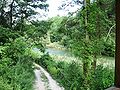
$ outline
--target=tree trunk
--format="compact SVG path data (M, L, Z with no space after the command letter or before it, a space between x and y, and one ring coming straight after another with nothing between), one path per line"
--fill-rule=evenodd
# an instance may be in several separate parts
M90 71L89 61L88 60L84 60L83 63L83 67L84 81L84 88L87 90L89 89L89 79L88 81L89 75L89 69ZM88 44L89 44L89 38L87 24L88 26L88 5L90 4L90 0L84 0L84 4L85 10L86 11L84 19L85 29L86 34L85 39L85 43ZM85 59L86 59L86 58L85 57Z
M97 57L95 52L93 59L92 66L93 71L95 71L97 64Z
M89 65L88 67L89 63L87 62L83 62L83 73L85 77L87 77L89 72L89 68L88 70Z
M96 18L96 36L95 34L96 38L94 39L98 40L94 42L98 43L100 40L100 33L101 35L100 28L100 18L99 11L97 11ZM97 64L96 66L97 62L97 58L98 50L94 52L94 55L92 65L93 73L95 71ZM97 0L97 6L100 7L99 2L101 0Z
M10 17L10 26L12 30L13 18L12 20L13 16L13 6L14 0L13 0L11 4L10 5L10 15L9 13Z
M116 0L116 48L115 61L115 86L119 88L120 88L120 0Z

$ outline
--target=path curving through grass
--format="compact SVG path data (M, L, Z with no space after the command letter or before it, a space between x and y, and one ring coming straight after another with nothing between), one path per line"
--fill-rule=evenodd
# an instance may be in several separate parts
M39 65L34 63L34 64L37 69L34 70L35 76L36 77L35 84L34 86L35 90L64 90L64 88L59 86L59 84L51 77L49 73L40 66Z

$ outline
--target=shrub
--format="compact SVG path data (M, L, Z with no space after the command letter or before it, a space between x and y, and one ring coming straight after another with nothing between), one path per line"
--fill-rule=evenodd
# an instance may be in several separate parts
M114 70L107 67L105 67L105 68L101 65L96 67L98 68L96 69L94 74L92 75L91 84L91 88L90 86L91 90L103 90L113 85L114 81Z
M0 78L0 90L13 90L12 86L7 83L7 80L4 80L1 76Z
M55 66L47 66L47 69L50 73L51 74L55 76L57 76L58 70Z
M33 88L34 74L32 68L28 67L30 68L24 68L29 66L28 65L24 66L26 65L22 65L19 63L17 63L17 65L11 69L11 71L9 75L9 78L11 78L11 82L10 82L14 89L15 90L33 90Z
M4 85L6 85L6 87L4 86L3 89L0 86L0 90L26 90L33 90L33 87L34 75L32 67L33 63L32 62L34 61L34 57L31 56L29 52L27 54L26 50L31 49L31 48L25 40L24 38L16 38L14 42L7 44L6 43L6 48L1 52L2 56L0 62L0 75L4 78L2 79L8 81L6 82L8 83L4 82L1 83L1 79L0 81L0 85ZM4 87L6 88L6 89L4 89ZM7 87L8 85L8 89L7 88ZM10 89L9 88L10 86Z
M50 57L48 53L46 55L45 53L42 57L41 55L41 58L36 60L36 62L42 66L47 69L48 64L49 65L51 65L55 64L51 57Z
M81 90L81 88L83 84L82 80L83 82L83 77L81 69L81 67L79 66L80 65L74 62L70 63L71 64L66 64L62 62L60 63L62 64L58 63L59 71L59 73L57 77L56 78L60 77L59 78L58 80L57 78L58 82L59 82L63 85L66 90Z
M111 39L108 40L110 41L104 42L104 50L102 51L102 55L114 57L112 56L115 56L115 41Z

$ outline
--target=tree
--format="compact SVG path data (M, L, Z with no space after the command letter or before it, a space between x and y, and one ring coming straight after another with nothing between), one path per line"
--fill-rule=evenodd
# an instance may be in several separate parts
M26 31L27 31L27 25L26 21L27 22L31 23L30 22L29 18L37 13L37 12L34 11L35 8L39 8L45 10L47 9L48 5L47 3L46 5L46 0L1 0L0 7L0 23L1 33L0 40L1 38L1 43L3 43L3 44L7 42L9 42L10 38L14 40L15 38L16 36L16 38L20 36L24 36ZM13 36L13 33L17 33L15 34ZM6 35L5 33L6 31Z
M38 8L46 10L48 6L48 4L44 3L47 1L45 0L26 0L20 1L22 0L17 1L19 0L15 0L9 1L9 0L7 1L1 0L2 4L1 2L1 13L0 11L1 15L1 20L2 18L5 19L6 22L4 23L2 23L2 19L0 23L5 24L3 25L7 24L9 28L10 26L11 30L14 26L15 28L16 23L19 23L19 20L22 24L23 22L23 21L27 19L33 15L37 13L33 10L36 8ZM10 9L11 10L6 11L5 12L6 7Z

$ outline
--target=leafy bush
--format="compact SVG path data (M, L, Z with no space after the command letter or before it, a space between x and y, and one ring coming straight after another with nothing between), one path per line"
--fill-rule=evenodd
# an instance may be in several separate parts
M10 72L9 76L8 74L9 78L11 78L11 82L10 82L14 89L17 90L33 90L33 88L34 74L32 68L28 68L28 65L24 65L24 64L17 63L17 65L13 67L10 71Z
M110 69L106 67L105 68L101 65L96 67L98 68L94 71L96 72L92 75L91 83L92 83L90 88L92 89L90 90L103 90L113 85L114 81L114 70L112 69Z
M47 69L48 64L49 65L52 65L52 67L54 63L52 59L49 55L48 52L46 55L45 53L42 57L41 55L41 58L36 60L36 62L42 66Z
M83 84L82 80L83 82L83 77L82 73L81 68L77 63L73 62L71 64L67 64L63 63L65 64L61 63L61 66L59 62L58 64L59 72L57 77L55 78L59 81L57 82L59 82L63 85L66 90L81 90L81 88ZM58 78L59 76L59 79L56 78Z
M61 40L62 38L62 36L60 35L56 35L54 34L50 36L50 39L52 43L55 42L57 42Z
M7 28L4 28L0 26L0 45L4 45L6 43L10 42L10 40L14 40L16 38L20 36L17 32L14 32Z
M10 85L6 82L8 80L4 80L1 76L0 79L0 90L13 90L12 86Z
M11 60L11 64L15 65L20 59L21 61L20 57L23 56L24 56L26 49L29 47L24 38L18 38L14 40L14 42L7 44L7 47L4 51L4 57L7 57L11 58L12 62Z
M50 73L51 74L55 76L57 76L58 70L55 66L47 66L47 69Z
M0 62L0 75L4 78L2 79L8 81L5 83L6 82L1 83L2 86L2 84L4 85L6 84L6 89L0 89L0 90L14 90L12 89L17 90L33 90L34 72L33 74L32 64L33 66L32 62L34 61L34 56L33 58L27 50L31 49L31 47L28 42L26 42L24 38L18 38L14 40L14 42L7 44L6 43L6 48L1 51L2 56ZM8 89L7 88L8 85ZM10 86L10 89L9 88Z
M7 66L7 62L6 64L2 64L3 63L6 61L2 60L3 61L2 63L0 62L1 63L0 68L0 75L4 78L2 79L6 81L2 81L2 84L0 81L0 90L13 90L13 89L15 90L32 90L33 83L34 79L34 76L33 71L31 67L31 63L30 65L29 62L25 65L25 63L21 64L22 63L17 63L16 65L12 66L8 66L9 64ZM5 87L5 89L3 89L1 89L1 88L3 84L3 88ZM7 89L7 87L8 85L8 88L9 89ZM14 88L12 89L10 88Z
M111 56L111 57L115 56L115 41L113 39L109 39L109 41L105 42L104 43L104 50L102 51L102 55Z

